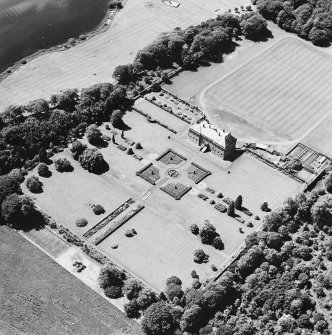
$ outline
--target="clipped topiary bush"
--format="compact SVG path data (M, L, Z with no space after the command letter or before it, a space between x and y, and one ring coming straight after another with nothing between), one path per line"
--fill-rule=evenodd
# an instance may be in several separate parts
M43 185L41 181L39 180L37 176L32 176L28 178L26 182L26 185L30 192L35 193L41 193L43 191L42 187Z
M87 225L88 223L87 219L83 218L80 218L76 220L76 226L79 227L83 227Z
M65 158L59 158L54 161L55 167L56 170L60 172L70 172L74 169L69 160Z
M104 207L98 204L94 206L93 209L94 214L99 215L104 214L105 212L105 211Z

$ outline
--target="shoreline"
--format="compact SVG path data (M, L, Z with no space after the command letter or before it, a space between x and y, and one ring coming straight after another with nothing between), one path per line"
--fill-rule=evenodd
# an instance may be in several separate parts
M45 49L41 49L37 51L26 57L24 57L17 61L12 65L3 70L0 74L0 83L6 78L34 59L42 55L45 55L52 52L58 52L65 51L83 43L87 41L93 37L99 34L106 32L110 27L116 14L123 9L112 9L108 7L107 11L103 19L99 25L93 30L89 32L82 34L78 37L72 38L74 43L69 42L71 38L64 42L55 46ZM127 0L122 1L123 6L125 5ZM84 39L80 38L80 36L84 36Z

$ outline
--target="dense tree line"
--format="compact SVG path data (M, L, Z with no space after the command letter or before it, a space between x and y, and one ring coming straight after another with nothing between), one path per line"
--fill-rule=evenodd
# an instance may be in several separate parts
M207 281L200 283L196 271L192 272L193 282L192 287L182 290L180 279L174 276L166 280L165 293L160 296L166 302L153 304L145 311L142 324L144 330L148 335L173 334L228 335L267 335L292 334L296 335L323 334L330 334L329 326L325 316L320 310L328 312L332 307L332 274L331 270L332 252L332 215L331 174L326 179L324 186L308 193L301 193L294 198L290 198L277 210L268 214L264 221L263 230L246 236L246 248L239 259L215 281Z
M278 26L287 31L295 33L300 37L311 41L317 45L328 45L332 40L332 2L329 0L267 0L253 0L253 3L257 5L257 11L267 19L276 22Z
M172 68L175 63L185 69L194 69L198 67L201 60L210 61L220 60L223 54L230 52L235 46L233 40L242 35L248 38L256 40L264 38L268 32L266 21L263 17L253 12L249 12L240 16L226 13L195 26L191 26L185 29L177 28L170 32L164 33L152 43L138 52L132 64L120 65L114 71L113 76L120 84L127 85L130 90L137 90L136 84L139 83L138 90L151 83L155 75L163 78L166 69Z

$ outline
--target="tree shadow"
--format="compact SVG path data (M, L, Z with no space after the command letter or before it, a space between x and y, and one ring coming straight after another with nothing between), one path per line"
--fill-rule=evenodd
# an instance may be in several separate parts
M113 125L113 127L122 131L128 131L132 129L129 125L127 125L122 119L118 121L117 124Z
M94 171L93 172L94 174L99 175L100 175L104 173L109 171L109 164L105 161L103 162L102 162L98 168Z
M274 38L274 37L271 31L267 29L264 32L253 37L247 38L247 39L252 41L255 42L266 42L270 39Z
M24 220L20 226L20 228L19 229L25 232L27 232L31 230L40 230L44 228L45 226L45 218L42 213L36 210L32 216L27 219Z

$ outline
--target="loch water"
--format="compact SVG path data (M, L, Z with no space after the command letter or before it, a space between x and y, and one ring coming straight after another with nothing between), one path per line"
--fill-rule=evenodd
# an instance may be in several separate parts
M75 38L97 28L107 14L108 0L0 0L0 73L21 59L30 55L39 50L44 49L64 43L70 38Z

